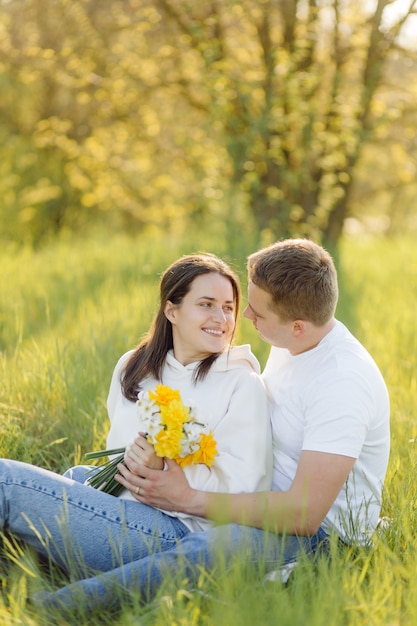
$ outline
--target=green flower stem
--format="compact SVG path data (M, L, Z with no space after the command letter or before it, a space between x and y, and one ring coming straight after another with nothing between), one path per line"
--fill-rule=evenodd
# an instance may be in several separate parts
M103 450L97 451L89 452L85 454L85 458L89 460L93 459L106 457L111 456L115 454L119 454L119 455L125 452L125 448L118 448L116 449Z
M104 450L86 453L85 457L89 460L99 458L111 456L116 454L115 458L108 460L101 465L99 470L97 472L95 467L91 469L88 473L95 473L88 480L89 485L106 493L116 496L120 494L124 487L113 478L117 472L117 465L122 462L123 464L125 448L117 448L119 449L108 450Z

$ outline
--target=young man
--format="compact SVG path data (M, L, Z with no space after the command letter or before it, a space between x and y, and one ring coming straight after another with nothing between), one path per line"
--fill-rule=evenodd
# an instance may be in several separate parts
M141 502L170 511L177 511L214 520L224 525L187 536L174 549L126 565L97 577L75 583L55 593L52 600L71 606L81 590L96 607L112 603L110 590L118 586L133 590L142 590L145 599L155 592L167 570L174 571L180 561L188 564L187 574L192 579L196 562L208 568L213 564L216 547L221 546L224 558L230 558L238 546L245 546L250 558L268 560L271 569L295 561L300 550L313 553L322 541L335 534L346 544L367 544L376 528L380 511L382 489L389 457L389 399L384 381L375 363L365 349L342 324L334 318L338 295L336 270L330 256L323 248L308 240L290 239L275 244L251 255L248 261L248 305L243 315L252 320L261 337L272 346L263 377L269 395L273 438L274 469L272 491L259 493L222 494L197 491L189 485L180 467L174 462L166 461L166 472L145 468L148 451L146 442L140 436L126 454L126 467L121 466L119 480Z

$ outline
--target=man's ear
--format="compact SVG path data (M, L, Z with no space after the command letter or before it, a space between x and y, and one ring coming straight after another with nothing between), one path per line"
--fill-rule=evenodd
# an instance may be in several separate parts
M306 330L306 322L302 320L295 320L292 325L292 332L294 337L297 338L301 338L304 334Z
M172 324L175 323L175 314L176 308L174 304L170 301L168 300L166 303L164 310L164 313L166 317Z

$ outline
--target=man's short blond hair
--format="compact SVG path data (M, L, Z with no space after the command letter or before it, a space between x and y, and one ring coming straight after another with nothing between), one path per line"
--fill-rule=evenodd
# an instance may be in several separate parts
M272 301L272 308L281 318L285 322L297 320L309 321L318 326L324 326L334 315L338 298L338 289L337 274L332 257L324 248L310 240L304 239L287 239L273 244L252 254L248 258L248 277L251 282L271 295Z

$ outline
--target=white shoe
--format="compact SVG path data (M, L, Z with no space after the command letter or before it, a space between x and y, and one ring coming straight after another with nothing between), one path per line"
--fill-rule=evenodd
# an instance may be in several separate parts
M268 582L280 582L284 584L288 582L290 576L296 567L298 563L297 561L293 561L286 564L282 566L277 570L272 571L267 574L263 579L263 583Z

